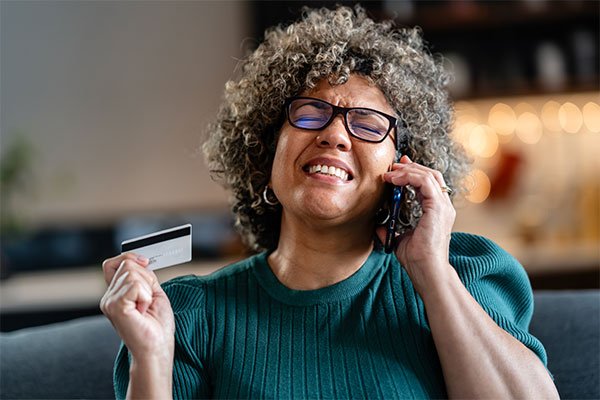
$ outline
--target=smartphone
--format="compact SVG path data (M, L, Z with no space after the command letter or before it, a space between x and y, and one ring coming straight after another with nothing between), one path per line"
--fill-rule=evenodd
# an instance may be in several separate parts
M398 218L400 203L402 196L402 187L398 186L394 186L390 206L390 216L387 223L387 229L386 238L385 242L384 247L386 253L390 253L393 251L393 247L395 236L396 226L398 222Z

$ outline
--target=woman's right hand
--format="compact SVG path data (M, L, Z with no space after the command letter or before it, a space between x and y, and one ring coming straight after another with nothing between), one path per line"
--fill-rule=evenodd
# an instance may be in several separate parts
M150 260L132 253L127 253L105 260L102 265L106 281L109 286L100 303L101 310L110 320L131 354L132 358L139 362L157 362L165 366L172 363L174 351L174 334L175 328L173 312L168 298L160 285L154 272L146 269Z

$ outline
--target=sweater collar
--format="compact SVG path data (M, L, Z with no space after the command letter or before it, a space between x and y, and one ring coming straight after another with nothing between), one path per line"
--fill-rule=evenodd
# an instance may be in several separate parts
M362 266L353 274L347 278L330 286L312 290L297 290L289 288L279 281L267 261L270 251L261 253L254 257L252 269L261 287L277 300L283 303L294 306L305 306L335 302L351 297L359 293L364 289L383 266L388 264L387 259L389 256L381 250L373 250Z

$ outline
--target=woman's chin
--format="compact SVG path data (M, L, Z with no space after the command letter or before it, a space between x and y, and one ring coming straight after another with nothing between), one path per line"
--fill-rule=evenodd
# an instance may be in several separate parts
M356 214L359 204L354 204L348 201L348 196L304 196L296 201L293 206L287 207L284 204L284 213L288 212L297 216L312 225L327 226L343 225L349 221L356 218Z

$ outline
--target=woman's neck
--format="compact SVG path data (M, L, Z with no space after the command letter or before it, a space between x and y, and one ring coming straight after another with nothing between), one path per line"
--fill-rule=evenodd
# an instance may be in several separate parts
M373 229L362 224L360 228L356 226L313 226L307 221L300 219L293 219L282 217L281 231L277 249L269 255L268 262L277 278L287 287L298 290L312 290L332 285L347 278L356 272L364 263L373 249L373 237L369 234Z

